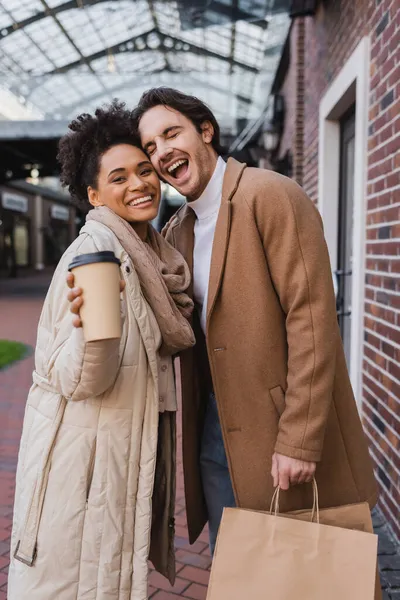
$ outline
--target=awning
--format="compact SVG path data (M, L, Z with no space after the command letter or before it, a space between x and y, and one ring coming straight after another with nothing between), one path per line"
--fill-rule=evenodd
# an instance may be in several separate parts
M265 104L289 25L289 0L182 0L178 1L132 0L4 0L0 2L0 84L12 92L25 106L32 107L32 113L48 119L69 119L81 112L88 112L117 96L133 107L144 90L152 86L167 85L198 96L207 102L215 112L227 137L236 136L247 122L258 118Z

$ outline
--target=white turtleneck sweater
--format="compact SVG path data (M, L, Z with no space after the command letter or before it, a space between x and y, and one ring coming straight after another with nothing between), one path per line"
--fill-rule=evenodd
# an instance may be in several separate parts
M195 240L193 258L193 285L195 302L200 315L201 326L205 335L206 331L207 301L213 241L221 201L223 181L226 167L226 164L223 159L219 157L213 174L202 195L196 200L189 203L189 205L194 211L197 218L195 223L194 232Z

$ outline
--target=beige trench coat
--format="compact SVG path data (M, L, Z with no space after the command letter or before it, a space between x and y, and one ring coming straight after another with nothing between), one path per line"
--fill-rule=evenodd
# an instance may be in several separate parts
M187 514L190 538L193 543L201 531L207 518L199 467L199 452L205 406L212 381L216 396L235 497L238 506L251 509L269 510L272 495L271 460L274 451L294 458L318 462L316 476L320 492L321 508L367 500L372 506L376 499L376 485L366 442L350 383L337 322L330 263L320 216L315 207L296 183L274 172L251 168L229 159L224 179L222 198L214 239L209 287L206 344L195 315L194 324L197 346L181 355L183 401L183 452ZM181 252L192 270L194 235L194 212L185 204L163 230L167 240ZM282 496L282 510L300 509L312 506L311 486L296 486Z
M110 229L91 220L62 257L47 295L39 323L33 382L28 398L19 455L9 581L8 600L147 600L147 563L150 547L155 566L173 581L174 577L173 525L175 482L175 413L159 413L156 350L149 317L150 308L144 298L132 262ZM121 339L84 343L82 330L73 328L67 299L66 274L73 255L111 249L121 261L121 273L126 282L126 289L122 296L123 333ZM158 436L162 442L158 450L157 473L156 466ZM157 480L154 496L153 489L155 476ZM151 533L152 518L156 526Z

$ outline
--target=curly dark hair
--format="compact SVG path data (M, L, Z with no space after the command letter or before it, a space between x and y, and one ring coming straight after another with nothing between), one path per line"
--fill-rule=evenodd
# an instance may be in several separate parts
M220 128L218 122L210 108L202 101L196 97L184 93L172 88L166 87L158 87L149 89L143 93L136 108L132 112L133 117L137 130L141 119L146 112L152 108L161 105L171 108L181 113L189 119L195 126L198 132L201 133L201 124L208 120L212 125L214 129L214 133L212 141L212 146L218 155L222 155L227 151L220 142Z
M114 99L112 103L97 109L94 115L84 113L80 115L67 126L72 130L60 139L57 158L61 166L61 173L60 178L62 185L67 187L74 201L83 208L87 208L88 204L87 189L88 185L96 188L101 156L110 148L118 144L126 143L141 148L140 141L133 124L132 112L125 108L125 104Z

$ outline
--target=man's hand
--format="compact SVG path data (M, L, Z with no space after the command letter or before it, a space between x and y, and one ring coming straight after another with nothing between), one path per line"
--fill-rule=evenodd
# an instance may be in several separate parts
M276 453L273 454L272 461L272 468L271 473L275 487L279 486L283 490L288 490L291 485L296 485L311 482L314 476L316 468L316 462L308 462L292 458Z
M67 297L69 302L71 303L70 310L75 316L73 320L73 326L77 328L82 327L82 322L80 316L80 310L83 304L82 289L74 287L74 277L73 273L69 272L67 276L67 284L70 289ZM120 293L125 289L125 281L120 280Z

